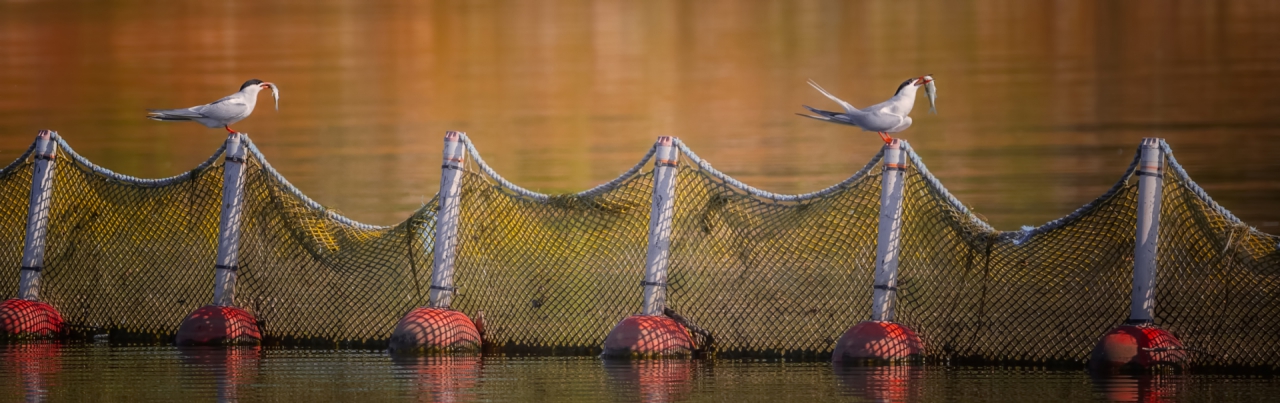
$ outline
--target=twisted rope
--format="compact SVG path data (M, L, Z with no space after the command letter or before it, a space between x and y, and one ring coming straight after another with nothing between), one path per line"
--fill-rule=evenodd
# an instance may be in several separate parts
M883 149L874 156L864 167L848 178L836 184L814 192L795 195L787 195L774 193L758 189L744 183L716 169L708 162L701 158L677 138L675 142L681 152L692 161L698 168L714 178L728 185L741 190L749 195L779 203L799 203L826 196L846 188L864 176L879 163L883 155Z
M1136 170L1141 158L1141 147L1135 153L1133 160L1117 182L1102 195L1085 205L1077 209L1067 216L1051 221L1038 227L1025 226L1019 231L1008 232L1000 234L1000 240L1004 241L1011 240L1014 245L1022 245L1033 237L1065 226L1078 220L1101 205L1123 189ZM1166 149L1166 155L1171 156Z
M26 161L34 150L36 146L37 142L33 141L26 151L19 156L19 157L9 164L0 170L0 176L6 175L12 172L12 170ZM54 134L56 137L56 132Z
M124 183L144 187L161 187L189 180L194 177L193 173L198 173L211 167L225 151L225 143L216 150L211 157L188 172L170 177L158 179L144 179L118 173L92 163L86 158L75 152L70 145L54 131L51 135L60 148L77 163L97 174Z
M502 187L520 196L543 202L550 200L550 195L532 191L519 186L509 181L500 175L484 161L479 152L466 135L462 134L461 139L471 157L482 172L496 182ZM585 191L573 194L574 197L589 198L614 189L627 180L642 170L644 166L653 156L656 151L656 147L651 147L636 165L614 179Z
M1162 139L1160 145L1167 159L1167 163L1169 168L1168 172L1173 172L1183 185L1212 209L1219 214L1223 215L1231 224L1244 224L1242 220L1233 215L1230 211L1226 209L1217 203L1195 182L1190 177L1174 157L1170 146Z
M749 195L774 202L798 203L824 197L846 188L867 174L883 157L883 148L862 168L848 178L836 184L814 192L795 195L779 194L762 190L742 182L716 169L708 162L700 157L681 141L676 138L675 146L700 169L712 177ZM159 179L144 179L118 173L93 163L75 151L57 132L53 132L52 138L67 156L81 166L95 173L119 182L142 187L161 187L190 180L194 174L210 168L225 151L225 142L205 161L186 173ZM1095 209L1124 188L1135 171L1141 155L1139 149L1131 163L1119 180L1102 195L1068 215L1037 227L1025 226L1020 230L1000 233L997 238L1020 246L1037 235L1049 232L1073 223ZM385 230L395 226L379 226L361 223L326 208L302 193L272 166L246 134L244 143L249 151L258 159L269 176L278 181L288 193L298 198L309 208L322 211L329 218L339 223L363 230ZM902 144L912 164L916 166L922 178L935 193L941 196L956 210L969 217L971 224L984 231L997 232L994 228L976 216L931 174L919 156L904 139ZM1161 148L1167 159L1169 169L1190 192L1232 224L1244 225L1243 221L1216 202L1194 181L1177 161L1168 143L1161 140ZM485 162L472 142L464 133L462 140L479 169L502 187L518 195L541 202L547 202L552 196L523 188L504 178ZM657 150L651 146L638 163L614 179L585 191L572 195L578 197L592 197L614 189L641 171ZM34 141L22 155L0 170L0 174L7 173L27 160L34 151Z
M994 228L987 223L976 216L961 202L942 185L938 178L932 175L918 154L917 154L906 140L900 140L903 148L908 156L912 165L916 167L922 178L933 192L937 195L941 196L954 208L969 218L970 224L985 232L998 232Z
M366 224L355 221L321 205L307 196L289 182L286 178L273 168L261 152L249 138L247 134L242 134L242 140L247 149L261 164L266 173L281 184L288 193L301 200L305 206L311 209L322 211L326 217L342 224L362 230L374 231L390 229L397 226L381 226ZM223 147L219 149L219 155L225 147L225 142Z

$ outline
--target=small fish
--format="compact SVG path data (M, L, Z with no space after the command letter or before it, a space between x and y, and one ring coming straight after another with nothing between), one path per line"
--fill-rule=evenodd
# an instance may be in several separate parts
M925 86L926 95L929 101L930 105L930 112L937 115L935 99L936 101L936 89L932 75L927 75L923 77L926 81Z
M278 108L279 98L279 91L278 87L275 83L271 83L272 94L275 102L275 108L278 112L279 106Z

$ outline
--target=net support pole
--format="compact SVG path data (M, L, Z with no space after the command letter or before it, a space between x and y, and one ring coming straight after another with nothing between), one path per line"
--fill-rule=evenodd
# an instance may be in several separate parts
M1127 371L1135 367L1144 370L1157 367L1169 367L1185 369L1189 361L1187 352L1196 350L1187 349L1173 333L1154 325L1153 318L1156 278L1157 274L1159 221L1161 209L1164 156L1162 139L1157 138L1144 138L1139 148L1139 163L1135 172L1138 177L1138 203L1136 209L1136 228L1133 265L1133 273L1129 316L1125 323L1110 330L1098 340L1088 362L1091 372L1106 374Z
M899 139L895 139L885 146L878 229L876 264L874 280L872 321L892 321L894 317L897 271L899 260L899 246L902 223L903 193L905 174L905 152Z
M642 315L657 316L662 315L665 304L665 294L670 251L670 241L674 211L674 198L677 170L678 152L674 144L674 139L669 136L660 136L655 145L653 188L644 278L641 284L643 288L643 298Z
M877 247L874 278L872 317L849 328L837 341L832 353L832 362L838 364L873 362L917 362L923 354L925 345L920 337L907 326L894 322L901 234L903 222L903 202L907 155L907 144L899 139L894 139L884 146L882 159L883 165L878 224Z
M662 136L657 139L653 149L654 168L652 196L644 274L641 284L643 292L642 308L639 314L629 316L618 323L605 338L601 356L609 358L642 358L681 357L693 354L696 350L688 326L664 313L671 241L678 156L675 137Z
M440 187L437 197L438 206L435 217L435 230L433 238L433 261L428 306L415 308L406 314L396 325L388 342L389 351L395 355L445 354L458 353L479 353L483 344L483 312L478 313L475 321L461 312L451 309L451 303L456 291L454 283L455 262L458 255L461 183L468 141L464 132L449 131L445 133Z
M246 150L242 143L242 133L231 133L226 140L221 209L218 236L218 245L215 266L215 281L213 306L235 306L234 300L238 266L238 258L240 235L240 224L242 220L244 184L245 180L244 169Z
M35 160L30 195L25 237L21 263L18 298L31 301L39 301L39 297L52 197L54 169L57 146L53 138L54 132L43 130L37 135L34 153Z
M429 294L429 306L435 308L449 308L455 291L453 275L458 243L457 235L460 209L461 176L465 161L464 132L448 131L445 136L444 143L442 173L438 198L438 207L434 239L431 284Z
M1141 152L1140 163L1137 170L1139 191L1138 198L1136 231L1130 312L1128 320L1129 324L1143 324L1152 322L1154 305L1154 295L1156 280L1159 222L1162 200L1163 154L1159 138L1144 138L1140 147Z

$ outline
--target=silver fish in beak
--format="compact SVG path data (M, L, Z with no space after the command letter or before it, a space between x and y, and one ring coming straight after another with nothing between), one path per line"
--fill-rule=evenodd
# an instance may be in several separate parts
M267 82L262 85L267 86L272 90L272 94L275 102L275 108L278 112L279 106L279 99L280 97L278 87L275 83Z
M936 89L933 77L931 75L927 75L922 77L924 81L925 91L930 104L930 112L936 115L937 114L936 107Z

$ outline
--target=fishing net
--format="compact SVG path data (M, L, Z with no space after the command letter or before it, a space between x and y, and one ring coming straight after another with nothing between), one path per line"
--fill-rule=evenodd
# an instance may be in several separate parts
M1017 362L1083 361L1099 337L1127 317L1136 221L1137 189L1133 164L1109 192L1070 215L1040 227L1003 233L992 229L947 192L908 146L896 319L921 335L929 358ZM680 143L667 304L714 336L720 355L824 357L847 328L870 317L881 173L880 154L848 180L809 195L779 195L755 189L721 173ZM632 169L611 182L578 194L542 195L511 184L486 165L468 141L470 159L462 176L454 308L484 320L487 344L508 352L595 353L614 324L640 309L653 175L647 168L653 149ZM113 173L81 158L60 137L41 298L57 307L71 326L135 334L172 335L184 316L211 300L222 177L222 150L190 172L167 179L143 180ZM400 316L427 303L434 231L434 199L399 225L380 227L356 223L308 199L273 169L249 142L236 302L262 319L265 338L285 342L384 344ZM1274 366L1280 363L1280 238L1253 230L1212 201L1188 176L1166 148L1155 321L1197 351L1195 362L1213 365ZM0 262L18 267L32 170L29 152L0 174ZM0 283L1 296L16 296L16 281Z

